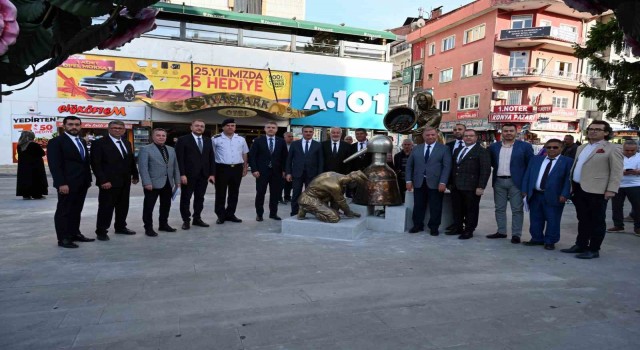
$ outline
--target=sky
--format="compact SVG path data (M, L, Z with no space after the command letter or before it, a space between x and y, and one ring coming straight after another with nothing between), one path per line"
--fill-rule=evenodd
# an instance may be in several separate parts
M448 12L474 0L306 0L306 20L334 24L345 23L346 26L368 29L383 30L402 26L407 17L418 17L418 8L423 7L425 18L432 9L443 5L443 13Z

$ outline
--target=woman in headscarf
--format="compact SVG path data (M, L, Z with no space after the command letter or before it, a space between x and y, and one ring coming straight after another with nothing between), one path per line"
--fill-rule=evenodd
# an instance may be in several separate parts
M41 146L34 142L35 134L31 131L23 131L19 139L17 149L18 157L17 186L16 195L21 196L25 199L45 199L44 195L48 195L48 184L43 159L45 153Z

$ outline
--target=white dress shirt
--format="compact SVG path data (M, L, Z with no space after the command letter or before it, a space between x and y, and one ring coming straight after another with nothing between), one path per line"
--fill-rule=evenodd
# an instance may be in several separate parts
M84 154L86 158L87 153L86 148L83 147L82 151L80 148L80 147L77 142L76 139L80 140L81 139L77 136L74 136L66 132L64 133L71 139L73 143L76 147L82 156L82 154ZM80 144L82 144L81 141Z
M234 133L231 137L221 134L211 139L214 150L216 163L231 165L244 163L243 155L249 153L249 149L245 139L242 137ZM275 139L274 141L274 148L275 146Z
M474 144L473 144L469 146L465 146L460 152L456 161L458 162L456 163L460 163L460 162L463 158L462 156L466 157L472 149L476 144L475 142ZM466 153L465 151L466 148Z
M576 166L575 164L572 180L577 183L580 183L581 177L581 172L582 168L589 156L605 141L603 140L600 141L595 143L589 143L585 146L576 160Z
M496 176L511 176L510 169L510 162L514 145L515 143L509 147L505 147L503 142L499 155L498 166Z
M546 168L550 160L550 158L546 156L542 163L539 172L536 182L535 189L539 191L541 191L540 184ZM549 172L550 173L556 165L558 161L558 157L555 157L552 163L551 168Z

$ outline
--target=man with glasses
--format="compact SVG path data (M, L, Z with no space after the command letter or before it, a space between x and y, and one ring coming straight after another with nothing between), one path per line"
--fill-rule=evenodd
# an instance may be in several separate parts
M560 224L564 206L570 195L570 172L574 159L560 155L562 148L562 141L558 139L550 139L545 144L546 155L536 155L530 161L523 179L522 188L522 195L529 204L530 212L530 228L531 240L523 244L527 246L543 246L547 250L553 250L560 237Z
M608 232L624 232L624 227L623 207L626 198L628 198L632 206L632 212L640 212L640 155L637 154L638 145L636 141L632 140L626 140L623 145L624 165L624 170L623 177L621 181L619 191L612 200L612 218L614 223L613 227L607 229ZM634 219L634 233L640 237L640 222Z
M586 259L598 258L600 248L606 234L606 213L607 201L614 197L619 188L623 173L623 155L616 145L612 144L607 141L612 136L612 129L607 122L599 120L591 123L587 130L588 143L581 145L578 149L571 173L572 187L572 201L575 205L578 221L578 234L575 244L570 248L560 250L566 253L578 253L577 258Z
M460 149L465 146L463 136L464 132L466 129L466 125L458 123L454 126L453 131L454 140L449 142L446 144L450 149L450 153L453 155L455 151ZM454 223L445 229L445 234L453 235L457 234L456 228L456 224Z

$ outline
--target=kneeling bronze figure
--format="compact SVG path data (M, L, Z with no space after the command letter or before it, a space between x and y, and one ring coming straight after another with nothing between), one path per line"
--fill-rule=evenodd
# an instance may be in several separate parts
M367 178L362 171L354 171L346 175L341 174L334 172L325 172L315 177L301 195L298 201L299 205L299 209L297 219L304 220L307 212L315 215L317 219L324 222L335 223L340 220L339 209L348 217L360 217L360 214L352 211L349 207L343 194L343 188L348 184L353 182L360 183L365 183Z

